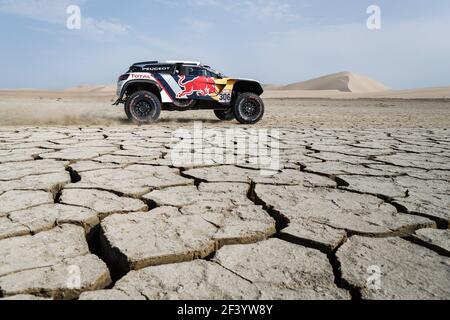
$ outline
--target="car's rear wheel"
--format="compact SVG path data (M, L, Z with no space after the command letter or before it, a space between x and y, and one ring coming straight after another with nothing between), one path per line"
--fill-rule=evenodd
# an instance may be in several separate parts
M159 118L161 111L161 103L157 97L153 93L146 91L138 91L130 96L125 105L125 112L128 118L132 121L139 124L150 123L154 122Z
M217 118L223 121L230 121L235 119L234 113L232 108L225 110L214 110L214 114L215 114Z
M234 103L233 108L234 115L237 120L242 124L254 124L261 120L264 115L265 110L264 103L260 97L256 94L247 92L239 94Z

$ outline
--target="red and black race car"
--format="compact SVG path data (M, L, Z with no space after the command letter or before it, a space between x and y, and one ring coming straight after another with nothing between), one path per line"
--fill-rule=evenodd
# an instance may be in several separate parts
M133 64L126 73L119 77L117 91L118 99L114 105L124 103L127 117L137 123L148 123L156 121L159 117L161 110L178 111L206 109L211 109L220 120L237 120L243 124L253 124L261 120L264 114L264 104L260 96L263 92L263 88L257 80L229 78L198 62L180 61L168 61L164 62L150 61Z

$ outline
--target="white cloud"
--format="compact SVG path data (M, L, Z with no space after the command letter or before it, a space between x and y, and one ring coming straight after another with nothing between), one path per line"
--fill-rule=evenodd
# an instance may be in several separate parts
M257 19L257 20L270 22L271 20L284 21L293 21L298 19L301 17L298 11L290 4L284 1L266 0L231 0L227 1L217 0L189 0L187 3L192 6L203 6L216 7L220 10L224 10L228 13L232 13L241 16L245 16L251 19ZM159 0L160 3L171 4L171 5L175 4L178 0ZM183 0L182 3L186 3Z
M66 12L67 7L71 5L79 5L81 8L81 28L80 32L87 35L119 35L127 33L128 27L115 20L100 20L84 15L83 10L83 5L88 0L0 0L0 12L24 17L39 21L57 25L59 25L64 29L66 25L66 21L69 16Z
M227 3L224 3L217 0L190 0L189 2L195 5L206 6L217 6L221 5L221 3L225 5L226 7Z
M25 17L40 21L56 24L64 23L67 16L66 13L66 8L71 4L77 4L81 1L76 1L62 0L58 1L52 0L0 0L0 11L6 13Z
M113 21L97 20L89 17L85 17L87 18L82 19L82 29L84 29L90 33L93 33L101 35L119 35L126 34L129 28L127 26L123 25L118 22Z
M296 20L300 18L300 16L290 4L286 3L273 1L262 0L260 1L245 1L240 4L242 10L246 10L252 14L255 17L265 20L280 20L291 21Z

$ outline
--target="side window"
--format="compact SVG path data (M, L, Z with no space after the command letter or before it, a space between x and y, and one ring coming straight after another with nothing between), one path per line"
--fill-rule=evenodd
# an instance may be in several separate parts
M190 68L189 73L190 76L195 76L193 77L202 76L207 76L206 70L201 68Z
M177 68L178 71L180 75L183 75L188 76L191 68L187 66L181 66Z
M187 66L182 66L177 69L180 75L190 76L193 77L204 76L213 77L210 72L205 69L197 67Z

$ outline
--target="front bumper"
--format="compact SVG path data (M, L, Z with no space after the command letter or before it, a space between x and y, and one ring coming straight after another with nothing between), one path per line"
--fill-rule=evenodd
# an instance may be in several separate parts
M119 98L121 98L123 93L122 91L124 86L127 81L128 80L123 80L125 81L120 81L117 83L117 87L116 94Z
M119 98L112 104L115 105L119 105L120 103L124 103L123 99L123 88L126 82L127 82L125 79L124 81L120 81L117 83L116 96Z

